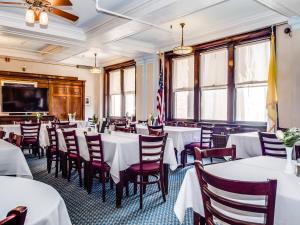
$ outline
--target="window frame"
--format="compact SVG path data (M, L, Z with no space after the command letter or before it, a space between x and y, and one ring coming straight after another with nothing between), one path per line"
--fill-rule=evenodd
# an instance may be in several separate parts
M124 92L124 70L131 67L134 67L135 71L135 92L131 91L131 93L135 95L135 107L136 105L136 63L134 60L130 60L130 61L105 67L104 68L104 73L103 94L103 117L105 118L109 117L115 119L125 118L125 94L127 94L130 92ZM110 116L110 103L111 105L110 98L110 92L109 88L110 84L110 78L109 73L115 70L120 70L121 94L121 116ZM137 119L136 118L136 106L135 109L135 115L133 116L133 120Z

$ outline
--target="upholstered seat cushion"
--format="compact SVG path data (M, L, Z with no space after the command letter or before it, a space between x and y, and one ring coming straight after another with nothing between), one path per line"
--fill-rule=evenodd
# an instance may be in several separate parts
M56 146L49 146L49 149L48 149L51 155L52 154L56 154L57 153L57 149Z
M37 142L37 138L24 138L23 140L23 144L26 144L24 145L28 144L27 145L32 144L38 143Z
M142 169L145 174L146 172L146 174L159 172L160 168L158 163L143 163L143 167ZM138 173L142 172L140 170L140 164L135 164L131 166L130 166L129 170L134 173Z
M78 154L74 153L69 153L68 156L69 158L74 159L80 158L80 156Z
M95 161L93 161L92 164L93 167L103 170L109 171L110 169L109 165L105 162Z
M191 143L185 146L185 149L194 150L195 147L201 148L200 142L195 142ZM209 148L209 143L203 143L202 145L202 149L205 148Z

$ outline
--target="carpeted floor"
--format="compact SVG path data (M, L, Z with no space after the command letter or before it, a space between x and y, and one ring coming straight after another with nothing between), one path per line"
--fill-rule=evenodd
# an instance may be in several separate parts
M46 159L39 159L28 156L26 157L34 177L34 179L45 183L52 186L60 193L66 204L71 220L74 225L159 225L178 225L179 223L174 213L173 208L183 179L186 171L189 167L182 169L178 169L175 171L170 173L169 182L169 193L167 197L167 202L163 203L161 192L159 192L156 185L152 185L148 186L146 194L144 198L144 209L139 211L139 195L133 195L133 186L130 184L130 197L125 196L122 202L122 208L119 209L115 208L115 190L109 190L109 183L107 186L106 202L104 204L101 199L101 190L100 183L95 180L93 190L91 194L87 194L86 190L79 187L78 180L76 176L69 182L65 179L61 178L61 174L58 178L54 178L54 169L52 173L48 174L46 170ZM192 224L192 211L188 209L185 219L185 224Z

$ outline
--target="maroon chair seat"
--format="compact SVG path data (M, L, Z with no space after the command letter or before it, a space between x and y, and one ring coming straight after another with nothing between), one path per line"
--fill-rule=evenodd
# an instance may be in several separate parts
M0 225L24 225L27 213L27 207L23 206L19 206L13 209L14 210L9 211L6 218L0 221Z
M35 144L37 141L37 139L35 138L24 138L23 143L26 144Z
M132 182L134 182L134 191L136 194L137 186L138 184L140 187L140 209L144 208L143 207L143 195L145 191L146 186L150 184L157 184L162 193L163 201L166 202L165 189L164 178L163 161L163 157L167 138L168 134L166 134L162 136L145 136L139 135L139 163L131 166L127 170ZM153 181L152 178L149 182L149 176L153 177Z
M93 184L93 177L97 176L97 171L99 174L98 178L101 180L102 186L102 199L104 203L106 199L106 173L107 175L110 171L110 167L109 166L104 160L103 146L101 136L100 134L94 135L88 135L85 131L85 137L89 152L90 160L86 173L88 177L87 182L87 189L88 193L91 193ZM112 187L112 180L111 182L111 189Z
M141 165L139 164L135 164L130 166L129 170L133 171L135 173L140 173L141 171L141 169L144 173L145 174L149 174L157 172L159 172L160 166L158 163L149 163Z
M21 130L21 134L23 137L22 148L23 152L25 149L33 150L31 151L35 154L38 154L39 159L41 155L40 150L41 149L43 155L43 150L40 145L39 142L40 128L41 124L39 123L21 123L20 126Z

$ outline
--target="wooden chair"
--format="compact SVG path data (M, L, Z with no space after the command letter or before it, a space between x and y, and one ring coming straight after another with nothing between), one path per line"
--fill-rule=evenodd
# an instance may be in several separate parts
M88 193L91 193L93 185L93 178L96 173L99 172L99 177L101 181L102 185L102 201L105 202L106 198L106 174L110 172L110 167L104 160L104 155L102 142L100 134L96 135L89 135L89 137L85 131L85 137L87 144L89 152L90 160L88 166L87 177L88 175L87 184L87 189Z
M69 124L65 125L58 125L57 124L56 129L66 129L73 128L77 128L77 124Z
M75 168L77 171L79 175L79 180L80 188L82 185L82 171L81 173L82 167L82 161L80 155L78 141L75 130L71 131L62 131L66 145L67 149L67 160L69 164L68 169L68 181L70 181L72 168Z
M130 129L130 132L133 133L137 133L137 131L136 124L131 124L129 125Z
M286 157L286 151L282 141L278 140L275 134L273 133L262 132L258 132L260 142L262 151L262 155L272 156L277 157Z
M13 141L14 136L14 132L10 132L9 135L9 137L4 140L8 141L6 142L13 143L14 139Z
M197 153L198 155L194 157L198 159L197 160L203 161L204 158L219 158L230 157L230 159L231 161L236 160L236 146L234 145L233 144L231 148L217 148L202 150L196 147L195 150L195 154Z
M185 167L187 163L187 156L189 155L193 155L194 157L194 151L195 147L197 147L201 149L211 149L212 145L212 136L214 127L212 126L202 126L201 129L200 141L191 143L185 146L185 148L181 153L181 163L183 167ZM191 165L190 163L189 165Z
M17 146L17 147L22 148L23 138L23 136L22 135L14 134L13 137L13 142L12 143Z
M231 180L215 176L204 169L201 162L201 153L198 148L195 152L196 161L195 162L195 166L201 189L203 203L205 216L205 223L209 225L215 225L215 219L217 219L231 225L274 225L274 217L276 194L277 184L277 180L270 180L262 182L254 182ZM249 203L230 198L225 198L219 190L234 194L247 195L247 197L252 196L261 196L265 197L265 204L261 205L253 203ZM258 213L264 216L264 222L260 223L256 223L252 221L245 221L237 218L233 215L239 216L240 212L234 213L232 210L238 210L247 213ZM231 209L231 214L223 214L227 207L231 208ZM214 206L211 202L218 203L218 208ZM220 207L225 208L224 211L220 211ZM219 191L214 191L212 187L217 189Z
M175 121L165 121L165 125L168 126L177 126L177 122Z
M55 163L55 177L58 177L59 159L59 154L58 137L57 132L55 127L51 127L47 126L47 130L49 142L49 146L47 146L46 154L47 158L47 170L49 174L51 172L52 164L53 160Z
M131 129L128 127L122 127L116 126L115 129L116 132L120 132L131 133Z
M13 209L14 210L9 211L6 218L0 221L0 225L24 225L27 213L27 207L23 206L19 206Z
M228 136L224 134L217 134L213 133L212 135L212 139L213 147L216 148L225 148L227 144L227 142Z
M140 209L144 208L143 207L143 198L144 188L148 185L157 183L162 193L163 201L166 202L165 191L164 179L163 164L163 157L167 138L167 134L161 136L145 136L139 135L139 163L130 166L128 170L129 174L133 177L133 181L135 185L135 194L136 192L136 186L140 184ZM148 177L151 176L155 178L149 182ZM139 177L139 179L136 178Z
M40 147L39 142L40 128L41 124L39 123L34 123L26 124L22 123L21 125L20 123L21 131L21 135L23 136L22 149L22 150L27 149L31 149L34 154L38 154L39 159L41 155L40 152L40 148L43 152L43 149Z
M164 127L163 125L155 126L149 126L148 124L148 129L149 135L154 136L160 136L164 135Z
M138 120L138 124L148 124L148 120Z
M100 132L100 133L104 133L105 131L106 126L107 128L107 122L105 121L103 121L101 125Z
M55 121L51 122L51 126L57 128L61 126L65 126L70 124L70 122L68 121L64 122L60 122L59 120L57 121Z
M0 139L4 139L4 138L6 134L6 132L2 130L0 130Z

